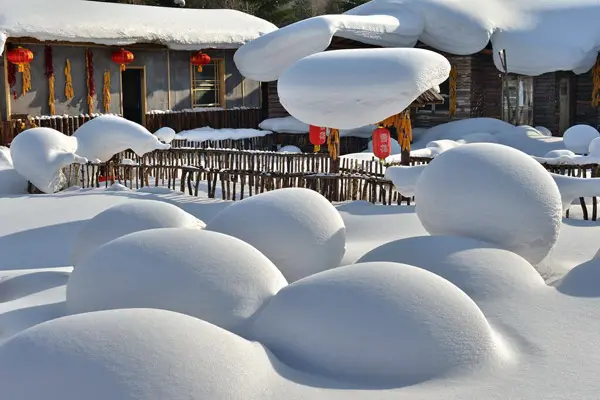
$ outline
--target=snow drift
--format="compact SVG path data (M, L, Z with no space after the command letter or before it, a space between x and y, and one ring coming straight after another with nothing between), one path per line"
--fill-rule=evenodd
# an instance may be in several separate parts
M359 49L333 51L316 54L302 59L289 68L280 76L277 87L280 101L289 113L299 120L308 124L341 129L352 129L379 122L406 109L422 93L438 85L447 79L450 71L450 63L441 55L424 49Z
M9 148L0 145L0 195L9 195L26 193L27 182L14 168Z
M73 163L87 163L88 159L76 153L78 145L76 137L69 137L58 131L50 128L41 127L26 130L17 135L11 144L10 153L15 170L43 193L53 193L63 188L67 182L61 169Z

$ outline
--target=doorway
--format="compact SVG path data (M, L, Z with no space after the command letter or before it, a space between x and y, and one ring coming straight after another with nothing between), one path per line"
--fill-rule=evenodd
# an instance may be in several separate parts
M145 114L145 94L145 71L143 67L128 67L126 70L121 72L122 106L123 116L124 118L142 125L144 124Z

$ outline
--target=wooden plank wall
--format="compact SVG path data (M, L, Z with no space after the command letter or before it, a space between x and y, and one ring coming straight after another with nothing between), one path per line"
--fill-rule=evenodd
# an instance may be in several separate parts
M560 73L553 72L534 77L533 120L535 126L541 125L546 127L556 134L559 130L560 108L559 98L560 94L559 91Z
M599 114L597 108L592 107L591 102L593 87L593 79L591 71L584 74L578 75L574 77L575 95L575 113L574 124L587 124L596 127L599 125Z
M278 94L277 89L277 81L268 83L268 113L267 118L276 118L289 116L289 114L285 108L280 103Z
M502 119L502 80L499 72L494 64L492 54L478 54L472 56L471 73L471 100L472 104L470 117L486 117Z

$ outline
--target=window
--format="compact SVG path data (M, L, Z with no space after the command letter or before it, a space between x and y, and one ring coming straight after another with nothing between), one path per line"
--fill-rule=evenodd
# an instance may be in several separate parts
M197 67L192 66L191 96L192 108L207 107L220 107L225 108L224 89L224 67L223 60L214 59L208 64L202 67L202 72L198 72Z
M449 94L450 90L449 89L449 79L445 80L439 87L440 91L440 95L444 98L444 103L440 104L433 104L427 105L417 110L418 113L433 114L431 115L440 114L448 114L449 110L449 98L450 100Z
M503 78L502 97L502 102L503 106L502 113L503 120L518 125L533 125L533 77L524 76L508 75Z

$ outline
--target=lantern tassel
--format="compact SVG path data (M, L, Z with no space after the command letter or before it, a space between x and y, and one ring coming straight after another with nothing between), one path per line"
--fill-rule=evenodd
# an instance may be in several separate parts
M320 145L314 145L314 153L316 153L320 152Z
M197 70L198 72L202 72L203 70L202 65L198 65Z
M126 65L124 64L120 64L120 71L122 72L126 70Z
M18 64L18 72L19 72L23 73L25 69L23 64Z

